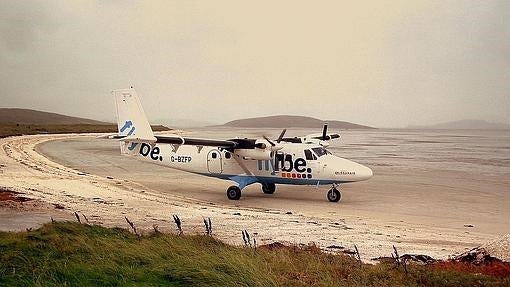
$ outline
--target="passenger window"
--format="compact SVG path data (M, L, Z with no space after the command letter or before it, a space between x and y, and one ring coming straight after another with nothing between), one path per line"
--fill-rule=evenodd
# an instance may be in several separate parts
M214 160L215 159L217 158L217 153L215 152L213 152L211 156Z
M313 158L312 154L310 150L304 150L306 160L313 160Z

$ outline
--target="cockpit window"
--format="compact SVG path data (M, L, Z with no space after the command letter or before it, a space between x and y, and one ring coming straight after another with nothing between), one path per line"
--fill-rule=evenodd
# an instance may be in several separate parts
M317 156L314 154L309 150L304 150L306 160L317 160Z
M312 148L312 149L317 156L320 157L327 154L332 154L326 150L326 149L322 147L318 147L316 148Z

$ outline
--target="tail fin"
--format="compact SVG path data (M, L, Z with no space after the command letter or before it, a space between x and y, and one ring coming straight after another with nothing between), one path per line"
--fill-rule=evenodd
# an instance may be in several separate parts
M114 95L116 107L118 127L119 135L124 136L123 141L128 142L142 142L147 141L152 142L156 141L152 130L143 110L141 103L134 88L124 89L115 90L111 93Z

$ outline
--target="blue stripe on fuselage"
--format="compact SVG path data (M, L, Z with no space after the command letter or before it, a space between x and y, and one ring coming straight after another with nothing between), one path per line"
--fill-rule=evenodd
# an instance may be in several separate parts
M200 173L196 173L198 174L210 177L213 177L225 180L232 180L233 177L257 177L257 182L262 183L273 183L277 184L298 185L329 185L335 183L348 183L352 181L340 181L330 180L308 179L289 178L275 177L264 176L246 175L240 175L220 174Z

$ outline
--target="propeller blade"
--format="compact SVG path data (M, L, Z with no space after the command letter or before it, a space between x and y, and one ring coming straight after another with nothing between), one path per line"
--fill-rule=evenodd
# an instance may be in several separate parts
M283 138L285 134L287 129L283 129L276 142L279 143L280 143Z
M327 133L328 125L329 124L325 123L323 128L322 139L323 140L327 140Z
M275 143L270 140L267 136L263 136L264 139L274 147L275 145Z

